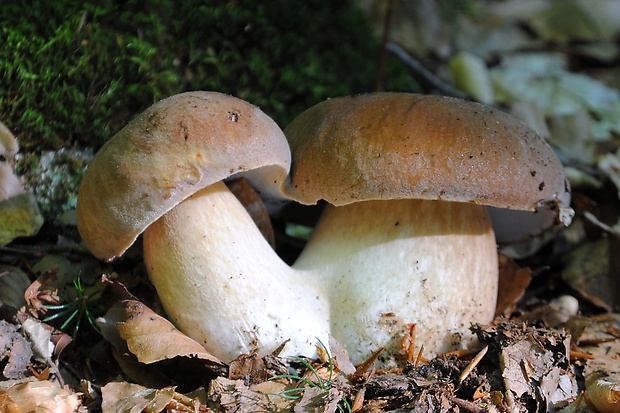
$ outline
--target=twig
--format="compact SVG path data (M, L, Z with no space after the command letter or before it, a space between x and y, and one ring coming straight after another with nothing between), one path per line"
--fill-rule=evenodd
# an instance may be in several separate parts
M405 49L392 42L385 43L386 50L392 53L410 67L423 83L427 83L444 95L470 100L472 100L470 96L448 84L426 68L416 59L411 56Z
M36 257L42 257L49 254L54 253L76 254L82 256L93 256L90 252L84 248L77 246L63 246L53 245L31 246L20 246L16 245L11 247L0 247L0 253L19 255L30 255Z
M424 345L422 344L420 348L414 363L414 367L417 368L420 362L423 361L423 355Z
M365 373L369 370L380 355L383 352L384 348L381 348L375 352L365 361L360 364L357 368L355 372L349 375L349 379L353 382L359 381Z
M479 363L487 352L488 350L488 345L486 345L471 361L468 365L463 371L459 378L459 381L457 389L459 388L471 372Z
M366 388L364 386L363 388L359 390L355 396L351 406L351 412L355 413L361 410L363 406L365 395Z
M449 399L460 408L459 409L463 410L464 412L471 413L484 413L486 410L472 402L462 399L454 397L453 397Z
M387 59L388 50L387 49L387 45L389 42L389 34L391 26L391 22L393 11L393 0L388 0L385 13L383 27L383 34L382 41L381 45L373 91L378 92L383 89L383 83L385 71L385 63Z

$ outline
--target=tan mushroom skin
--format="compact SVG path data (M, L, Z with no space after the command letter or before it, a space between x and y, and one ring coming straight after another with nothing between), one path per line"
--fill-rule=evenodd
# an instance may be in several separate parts
M291 149L279 128L258 109L238 99L212 92L191 92L160 101L118 133L97 155L85 175L78 201L78 226L86 244L99 258L110 259L121 254L143 230L146 266L168 314L179 328L225 362L241 353L255 348L264 355L288 340L283 354L315 356L317 339L325 343L331 333L347 347L355 363L382 347L386 349L382 362L389 364L400 358L399 340L415 323L417 347L424 345L426 356L464 346L471 338L470 323L491 321L497 292L497 258L495 237L484 205L531 211L544 204L559 210L568 208L569 195L562 168L550 148L523 124L494 109L454 99L406 94L375 94L328 100L304 112L285 130ZM220 180L242 173L265 196L286 196L309 205L323 198L328 204L307 247L292 268L283 262L260 234L249 215Z

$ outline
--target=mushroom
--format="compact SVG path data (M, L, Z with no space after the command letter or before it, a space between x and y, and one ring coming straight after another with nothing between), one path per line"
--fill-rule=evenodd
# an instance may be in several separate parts
M303 204L313 204L323 199L328 203L310 241L294 265L298 269L323 274L323 283L330 285L329 293L331 333L350 351L353 360L359 361L379 347L386 347L386 361L398 355L399 338L414 324L418 346L423 345L429 355L467 344L472 338L469 328L472 322L489 323L494 316L498 284L498 271L496 242L486 206L526 211L551 210L556 219L568 225L571 217L569 185L560 162L548 145L523 123L496 109L455 98L395 93L376 93L359 96L331 99L318 104L298 116L284 131L292 150L292 166L286 190L289 197Z
M143 233L144 257L147 270L166 312L176 326L202 345L213 355L227 362L256 347L264 354L291 338L283 354L316 354L316 338L327 342L328 325L326 295L279 259L242 206L222 182L225 178L243 176L265 197L281 198L280 187L289 169L290 154L287 142L280 128L258 108L240 99L214 92L190 92L173 96L156 103L134 119L105 144L92 160L83 178L79 192L77 214L78 228L85 244L95 256L108 261L119 256Z
M295 119L285 132L293 150L293 170L287 178L291 153L282 131L261 110L239 99L213 92L190 92L160 101L128 124L97 153L84 176L78 199L78 226L85 243L97 257L108 260L121 255L143 231L145 265L165 309L174 324L221 360L230 361L241 353L255 349L264 355L286 342L282 355L315 356L318 339L326 343L330 333L348 348L353 362L360 362L379 347L386 347L384 363L392 363L398 356L400 339L415 323L417 343L425 345L427 356L461 346L470 339L469 324L492 320L497 290L497 260L495 239L484 205L529 210L545 205L564 212L570 198L561 165L549 147L525 126L499 111L461 100L406 94L375 94L330 100L314 106ZM222 179L244 176L263 197L280 199L290 197L306 205L325 199L328 204L305 249L293 266L286 265L277 255Z
M17 140L10 130L0 121L0 246L4 246L18 237L34 235L44 222L39 210L37 200L32 192L25 189L20 178L15 174L14 170L16 155L19 149Z
M19 178L15 175L14 170L13 160L19 149L17 140L7 127L0 121L0 202L25 192L23 186Z

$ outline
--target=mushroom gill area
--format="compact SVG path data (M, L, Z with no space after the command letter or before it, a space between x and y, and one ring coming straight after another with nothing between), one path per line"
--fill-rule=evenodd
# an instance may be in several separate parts
M485 208L474 204L416 200L368 201L338 207L327 206L309 243L292 267L281 260L260 233L243 207L221 182L203 190L179 204L147 229L144 235L145 260L149 273L167 312L177 326L218 358L228 361L254 348L265 355L289 339L282 355L316 356L317 338L325 344L330 333L349 350L353 363L361 362L378 348L385 347L383 363L389 364L399 356L399 342L412 323L416 325L417 346L424 344L426 356L460 347L470 339L469 327L472 322L489 322L493 316L497 294L497 257L495 239Z

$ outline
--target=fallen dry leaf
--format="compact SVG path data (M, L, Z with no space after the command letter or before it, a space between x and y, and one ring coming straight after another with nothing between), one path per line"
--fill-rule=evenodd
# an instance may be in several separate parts
M29 412L62 413L72 413L77 412L81 404L79 396L71 390L66 387L62 387L56 383L49 381L28 381L19 383L3 383L9 386L0 386L0 411L5 412L25 413Z
M54 353L55 346L51 339L52 335L52 330L48 328L41 322L30 317L22 322L22 331L28 338L32 346L36 359L43 362L49 361Z
M587 360L584 366L584 376L588 377L603 372L610 374L620 374L620 315L616 314L609 314L596 318L591 318L579 336L577 342L581 350L590 354L592 359Z
M329 335L329 347L331 356L336 369L340 371L347 376L355 373L356 369L350 359L347 349L340 343L331 335Z
M148 364L180 356L200 358L219 365L223 364L220 360L205 351L202 346L178 330L167 320L154 312L141 302L134 300L127 300L117 303L105 316L110 317L114 314L113 318L120 316L116 323L120 337L125 341L130 352L135 355L140 362Z
M0 245L6 245L18 237L24 237L31 236L37 233L43 223L43 218L39 211L37 201L33 193L28 192L22 192L6 200L0 201Z
M499 282L498 297L495 315L497 316L502 315L509 316L514 310L518 301L523 295L525 290L532 280L532 274L530 268L522 268L512 259L500 253L498 257L499 263Z
M48 312L45 306L50 305L59 305L61 301L58 295L58 291L54 284L56 280L57 271L50 271L42 274L26 288L23 294L28 310L33 316L44 315Z
M599 239L581 244L568 258L565 269L562 274L563 279L588 299L594 304L609 311L620 306L620 261L619 257L620 247L620 221L613 226L605 224L592 213L586 210L583 214L586 219L586 222L604 232L606 236Z
M101 413L139 413L143 412L152 413L163 413L192 412L197 413L210 411L204 403L206 403L206 396L203 388L198 389L189 395L184 395L176 392L175 387L170 386L159 389L150 388L126 382L111 382L101 388L102 398Z
M507 390L512 391L517 398L524 396L533 396L536 389L533 383L540 383L544 380L554 379L556 388L560 383L558 382L560 369L554 365L555 360L554 355L551 351L539 347L535 342L525 339L516 342L514 345L503 347L501 359L503 366L502 376ZM553 386L549 386L551 389L542 389L546 394L544 395L546 400L552 395ZM558 400L564 400L575 395L571 392Z
M102 413L139 413L145 411L156 413L161 412L172 402L175 390L174 386L160 389L151 389L135 384L124 382L112 382L107 384L101 389L102 397Z
M327 391L321 388L316 387L304 386L302 399L294 406L293 413L334 413L338 408L338 406L344 396L340 390L332 387Z
M0 362L5 364L2 373L3 377L7 379L17 379L27 376L27 369L33 356L33 352L30 344L23 335L19 333L20 326L11 324L3 320L0 320Z
M578 385L571 368L570 359L570 337L567 333L551 329L529 327L524 324L509 322L501 322L494 325L485 327L477 332L480 339L496 349L499 353L499 364L506 391L505 396L515 412L524 412L536 405L536 411L553 411L558 403L563 403L574 398L578 395Z
M242 413L273 411L290 411L293 401L284 396L287 385L279 381L269 381L256 385L250 387L246 386L243 380L231 380L223 377L219 377L210 382L208 397L216 411L225 413L229 412Z
M161 388L175 384L158 366L148 365L138 362L134 355L128 352L125 346L125 352L121 352L115 348L112 349L112 356L118 365L123 374L123 377L132 382L150 388Z
M266 381L270 377L263 360L255 351L248 354L242 354L230 363L228 378L232 380L240 379L249 384L257 384Z

